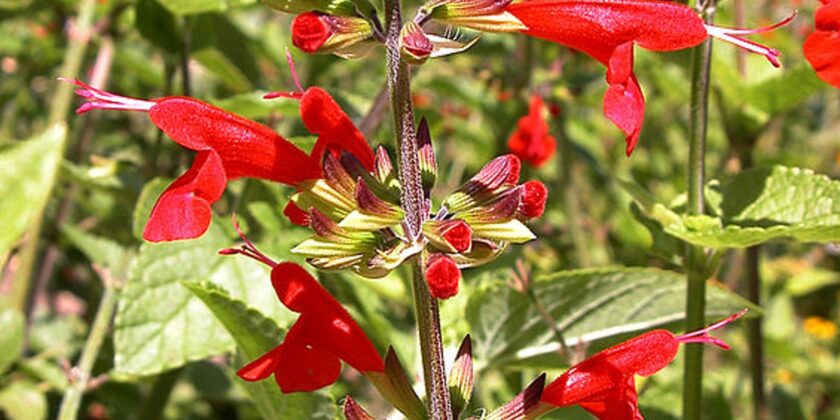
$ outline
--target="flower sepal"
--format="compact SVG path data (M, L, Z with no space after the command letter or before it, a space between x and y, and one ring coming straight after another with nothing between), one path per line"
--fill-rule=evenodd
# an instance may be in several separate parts
M427 418L427 414L425 406L415 392L407 375L401 363L392 347L389 347L385 359L385 367L383 372L367 372L365 376L377 389L382 396L409 419L418 419Z
M474 377L471 339L468 334L463 340L460 346L448 378L448 385L451 397L452 411L457 419L460 415L470 402L474 384Z

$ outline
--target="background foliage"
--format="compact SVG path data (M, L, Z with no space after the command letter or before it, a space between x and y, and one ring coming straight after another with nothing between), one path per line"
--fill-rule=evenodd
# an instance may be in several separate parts
M476 394L468 412L501 405L541 372L560 374L572 359L658 325L680 330L685 284L680 270L684 241L717 249L707 317L718 318L750 305L740 295L745 273L742 247L763 243L760 271L765 304L751 312L764 318L769 408L773 418L839 418L840 412L839 248L840 208L840 95L815 77L800 53L817 2L746 1L751 27L777 20L800 6L796 21L762 40L783 51L784 69L775 71L758 57L742 57L725 44L714 47L713 97L708 154L708 215L683 217L689 85L686 53L656 54L638 51L636 69L648 99L644 133L632 158L625 158L622 135L602 116L603 70L592 60L558 46L510 35L486 35L467 53L431 62L415 71L414 102L419 114L429 120L441 167L437 199L501 152L532 92L538 92L559 111L549 124L561 146L549 164L526 174L548 183L551 193L546 216L534 228L540 239L514 250L486 268L466 271L460 295L442 304L445 346L453 355L464 335L471 332L478 370ZM235 181L215 208L218 215L209 233L197 241L155 245L141 243L140 232L156 196L188 164L190 155L159 133L143 114L98 112L80 117L47 118L61 100L56 80L71 44L86 39L75 13L84 0L0 0L0 263L4 267L0 279L0 412L12 420L56 417L62 397L75 382L74 370L100 303L113 292L117 303L114 322L92 367L93 380L82 402L81 418L183 418L335 418L338 402L349 390L378 416L390 411L352 370L346 369L341 383L317 394L282 396L272 382L245 384L233 375L234 370L276 344L294 317L272 295L267 270L245 259L218 257L215 252L236 242L227 215L235 212L256 244L275 259L297 260L287 251L309 233L288 223L279 212L291 193L288 188L252 180ZM281 55L289 40L290 19L253 0L137 0L95 2L88 48L81 58L80 78L87 79L96 67L107 76L107 89L141 98L187 93L268 125L295 141L307 142L295 101L262 101L262 93L293 87ZM322 273L319 280L346 305L381 351L392 344L415 380L418 364L408 273L401 271L375 282L344 273ZM294 50L304 86L320 85L332 93L373 142L394 149L390 119L374 106L385 84L382 49L365 59L349 61L330 56L306 56ZM746 336L737 324L728 328L731 353L708 351L705 383L709 418L743 418L751 403ZM642 410L650 419L678 417L682 370L678 363L639 385ZM536 294L553 320L542 318L529 298L508 286L517 261L529 268ZM549 321L576 350L563 356ZM719 21L732 25L731 1L719 6ZM584 416L567 409L556 416ZM745 162L758 167L741 173Z

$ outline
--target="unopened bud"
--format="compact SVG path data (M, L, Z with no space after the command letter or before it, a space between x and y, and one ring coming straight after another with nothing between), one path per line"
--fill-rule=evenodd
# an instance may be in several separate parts
M283 213L292 223L299 226L308 227L310 223L310 215L295 204L293 201L289 201L284 208Z
M430 293L434 297L440 299L447 299L457 294L461 276L461 272L454 260L447 256L442 254L438 254L431 257L426 266L425 274Z
M431 243L434 246L442 251L450 253L464 253L470 250L472 243L472 229L462 218L442 221L428 220L423 224L423 231L424 235Z
M434 45L419 25L413 22L408 22L403 28L400 37L400 50L402 58L407 62L414 64L419 64L423 62L431 56L434 49Z
M546 204L548 191L546 186L542 182L534 180L523 183L520 205L519 208L519 213L527 219L541 217L544 212Z
M504 9L511 3L511 0L431 0L419 10L421 14L444 23L490 32L516 32L528 29L519 19Z
M304 52L311 53L334 53L338 55L349 56L359 55L361 45L372 38L373 30L369 23L364 19L356 17L338 16L317 12L310 11L296 16L292 23L291 30L293 44Z

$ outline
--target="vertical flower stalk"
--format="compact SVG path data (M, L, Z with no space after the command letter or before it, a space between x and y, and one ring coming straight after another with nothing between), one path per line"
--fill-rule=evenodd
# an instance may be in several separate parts
M405 215L405 225L408 236L413 239L420 233L422 224L425 218L424 209L424 198L410 90L410 75L408 65L401 59L400 48L402 24L400 0L385 0L387 75L399 156L399 178L403 187L401 200ZM413 284L416 313L429 414L432 419L452 419L451 405L444 364L439 313L437 302L430 294L424 276L422 256L417 256L412 263Z
M712 44L708 39L693 49L691 69L692 73L689 137L689 154L687 179L688 199L687 210L689 214L698 215L704 212L705 152L708 118L708 105ZM686 331L696 330L704 325L706 275L704 251L702 247L686 245L685 266L688 279L686 302ZM686 346L685 356L683 403L683 419L701 419L702 412L703 345L691 344ZM716 0L697 0L698 8L706 25L712 25Z

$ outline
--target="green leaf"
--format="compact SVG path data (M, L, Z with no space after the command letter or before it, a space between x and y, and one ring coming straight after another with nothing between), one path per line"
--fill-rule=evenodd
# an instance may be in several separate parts
M0 331L3 331L0 335L0 374L4 373L10 365L16 362L21 355L23 350L24 336L25 320L22 314L17 310L10 308L0 310Z
M679 328L684 317L684 305L686 290L685 275L657 269L619 267L565 271L537 278L532 285L534 292L556 323L557 329L563 333L566 344L573 345L583 342L611 341L632 336L654 327L675 326ZM514 365L553 367L562 366L562 361L557 352L559 344L533 303L527 296L514 290L503 283L496 283L475 292L470 298L466 311L466 319L470 326L476 358L490 365L510 367ZM706 317L710 322L730 315L746 307L755 315L761 310L734 293L710 283L707 288L707 300Z
M227 10L227 2L224 0L158 0L162 5L172 13L176 15L186 15L210 12L219 12Z
M109 239L94 235L71 225L63 225L61 230L65 237L71 241L90 261L113 270L120 270L126 265L128 256L128 251L119 244Z
M36 384L21 381L17 381L0 390L0 411L6 416L0 416L12 420L39 420L47 418L47 411L48 407L45 395L41 392Z
M715 216L680 216L673 212L664 211L652 216L661 222L666 232L692 244L713 248L743 248L777 239L790 239L802 242L817 242L824 243L840 241L840 183L825 176L816 174L812 170L776 166L769 168L757 168L741 172L720 187L721 199L719 206L712 206L711 210Z
M162 6L158 0L138 0L135 4L135 25L140 35L157 47L173 53L178 52L181 45L182 38L178 30L175 18L171 12Z
M0 149L0 212L3 216L3 227L0 231L0 260L10 249L45 205L54 184L60 163L66 135L66 127L62 122L53 126L32 139L15 143L8 147Z
M244 356L250 361L256 359L279 344L284 334L275 323L244 303L231 297L227 291L210 282L190 282L183 285L202 301L233 338ZM333 419L336 413L336 407L324 392L283 394L274 380L270 378L259 382L242 382L254 400L260 412L265 419L291 418L312 418Z
M264 313L278 317L280 308L270 284L268 268L247 258L217 256L218 250L230 246L230 242L220 226L214 222L206 234L195 240L155 244L147 243L141 247L129 273L127 283L121 296L115 323L114 339L115 347L115 373L134 377L149 375L180 366L187 362L226 352L234 348L234 341L199 299L179 284L185 280L208 280L226 289L233 297L245 300Z

